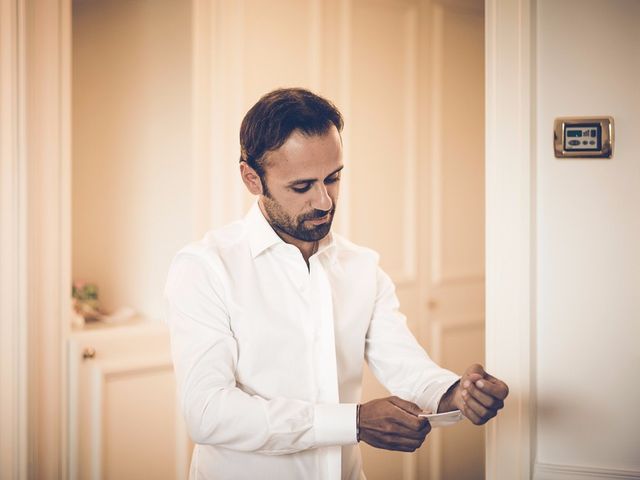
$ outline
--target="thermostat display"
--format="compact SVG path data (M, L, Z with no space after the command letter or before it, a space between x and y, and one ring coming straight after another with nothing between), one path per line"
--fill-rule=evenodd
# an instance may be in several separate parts
M571 151L598 151L601 149L602 141L601 129L600 125L594 124L584 124L582 125L565 125L565 142L564 149Z
M554 144L555 156L559 158L571 157L576 158L611 158L613 150L613 117L607 117L593 118L574 117L570 118L559 118L555 120L554 129Z

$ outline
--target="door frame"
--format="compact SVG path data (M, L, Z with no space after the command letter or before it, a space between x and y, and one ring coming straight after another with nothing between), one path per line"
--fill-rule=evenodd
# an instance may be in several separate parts
M486 0L485 18L486 52L486 267L486 360L489 371L506 380L510 388L510 394L500 415L486 427L486 478L506 480L531 478L535 452L535 291L535 202L536 188L535 165L535 0Z
M23 112L24 108L24 72L21 53L24 48L24 18L22 5L18 2L0 2L0 226L0 454L0 478L27 479L27 411L25 407L27 399L27 347L26 251L26 228L27 212L25 198L26 172Z
M3 140L6 133L18 141L3 154L2 173L14 179L9 196L23 204L2 205L2 230L16 232L11 243L2 243L2 255L23 251L15 264L2 264L2 278L16 279L3 308L2 329L27 347L6 362L3 350L2 402L17 411L16 421L2 427L3 438L17 438L2 471L19 472L14 478L27 478L27 455L38 471L52 477L67 477L67 464L64 347L67 326L68 298L70 246L70 110L71 0L59 0L55 2L18 0L3 3L2 32L8 32L11 43L3 42L2 65L10 65L9 75L20 83L1 83L2 93L18 87L17 104L3 104ZM486 0L485 12L486 64L486 335L487 367L510 383L511 393L502 414L487 427L486 478L498 479L531 478L535 444L534 373L533 353L535 317L535 178L534 113L535 0ZM20 409L16 399L24 398L27 387L34 400L27 409ZM26 50L25 44L42 45L47 43L56 47L39 50ZM49 213L46 220L34 207L45 204ZM28 78L40 78L38 84L25 85ZM46 378L32 375L37 368L46 373ZM40 332L37 338L25 331L25 318L30 332ZM37 93L27 105L27 91ZM25 312L27 291L30 311ZM30 362L28 379L25 364ZM35 122L25 124L25 117Z
M2 216L0 225L3 235L1 245L2 308L0 322L3 343L0 347L2 366L0 374L2 421L0 426L3 440L10 442L7 450L1 441L0 476L10 478L67 478L67 428L65 340L67 336L71 307L70 290L70 184L71 0L8 0L1 3L2 47L0 57L2 68L1 94L4 101L1 105L2 123Z

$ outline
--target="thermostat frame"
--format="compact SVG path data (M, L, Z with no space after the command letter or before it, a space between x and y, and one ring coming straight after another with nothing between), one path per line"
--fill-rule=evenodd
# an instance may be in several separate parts
M607 116L600 117L564 117L556 118L554 122L554 152L556 158L595 158L606 159L611 158L613 154L614 138L614 122L613 117ZM588 130L595 135L588 140L594 143L590 146L585 143L585 146L568 147L567 140L567 133L577 132L581 129Z

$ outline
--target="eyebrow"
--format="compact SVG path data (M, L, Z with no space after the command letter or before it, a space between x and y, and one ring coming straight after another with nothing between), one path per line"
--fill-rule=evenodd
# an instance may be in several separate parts
M288 183L287 186L290 187L298 184L305 183L313 183L317 181L317 179L313 178L309 178L311 179L300 179L294 180ZM325 179L330 177L341 171L344 167L344 165L342 165L331 173L325 177Z

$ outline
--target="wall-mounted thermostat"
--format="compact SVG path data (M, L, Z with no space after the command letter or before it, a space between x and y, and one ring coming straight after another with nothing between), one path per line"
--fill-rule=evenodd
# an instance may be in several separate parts
M611 158L613 152L614 134L614 122L612 117L566 117L556 119L554 123L554 149L556 158Z

